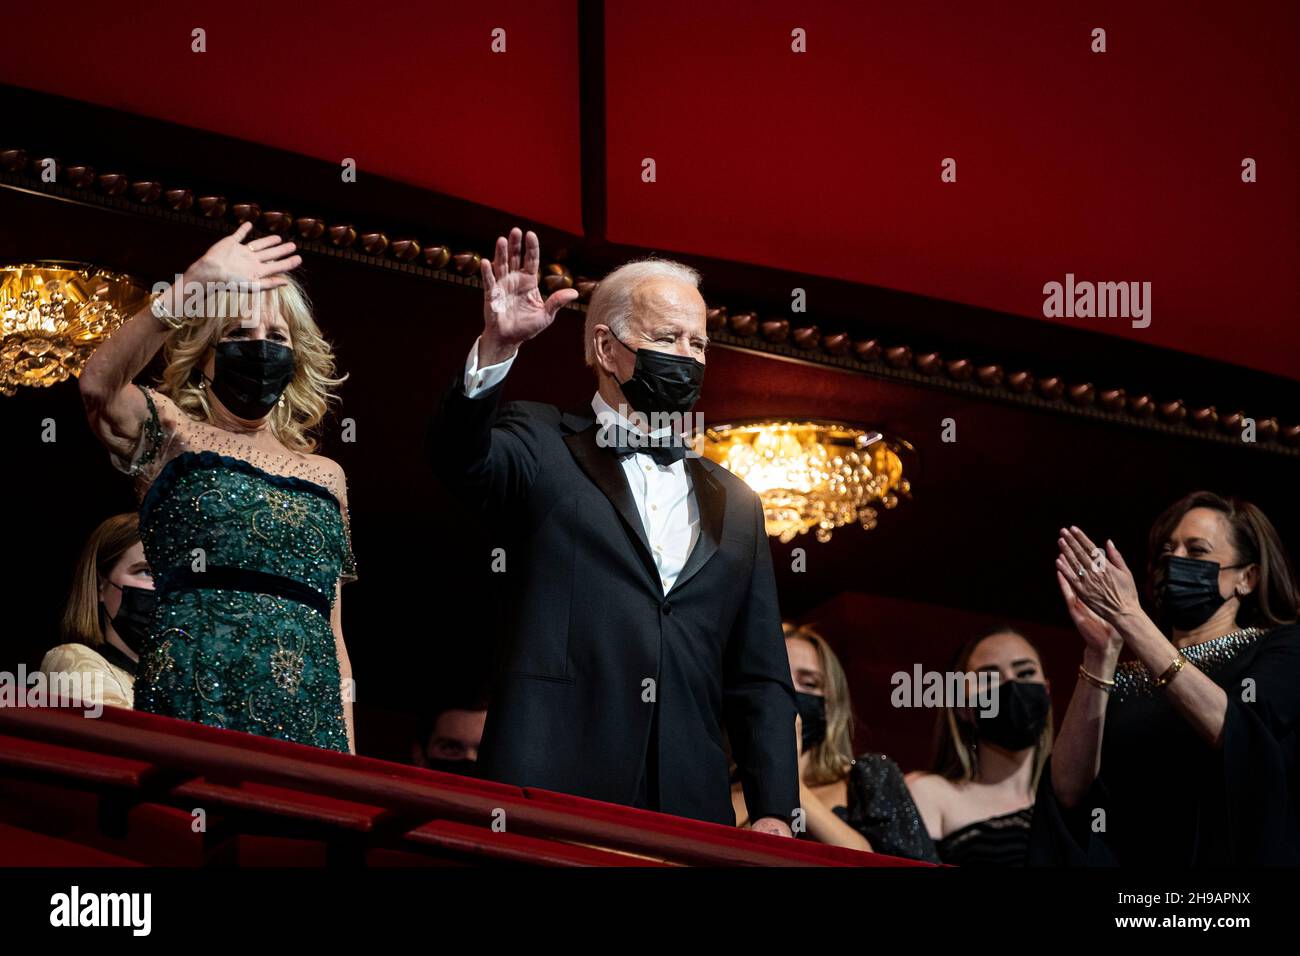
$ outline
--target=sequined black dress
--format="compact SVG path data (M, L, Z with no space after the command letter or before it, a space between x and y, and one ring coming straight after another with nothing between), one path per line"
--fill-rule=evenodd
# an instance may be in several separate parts
M935 846L912 799L902 773L895 762L882 754L867 753L860 756L851 765L847 782L848 806L833 807L832 811L842 820L863 835L871 844L873 852L934 863L940 862ZM800 837L809 837L804 831Z
M135 460L122 469L150 479L140 508L140 534L159 594L154 623L142 651L135 687L135 709L345 752L349 750L331 611L339 581L356 578L344 508L337 490L299 475L280 474L233 455L220 453L221 430L195 422L159 420L156 396L146 391L151 417Z
M1030 842L1030 865L1118 865L1131 866L1300 865L1300 671L1300 625L1287 625L1252 639L1230 637L1184 649L1184 655L1227 692L1228 703L1220 748L1203 742L1163 693L1146 688L1144 668L1116 674L1117 686L1108 703L1099 776L1078 806L1068 810L1059 805L1052 790L1050 759L1040 780Z

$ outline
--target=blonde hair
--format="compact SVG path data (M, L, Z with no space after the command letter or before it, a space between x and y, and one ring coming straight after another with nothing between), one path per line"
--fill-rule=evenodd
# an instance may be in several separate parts
M129 548L140 543L138 517L136 513L124 513L113 516L101 522L91 534L84 545L75 569L69 595L60 624L60 632L63 643L78 643L97 648L107 642L100 610L99 589Z
M595 327L600 324L607 325L617 338L624 339L632 313L632 296L637 286L649 279L660 278L676 279L697 289L701 280L700 272L682 263L653 257L631 261L615 269L600 281L588 307L584 328L584 360L587 367L596 368L594 337Z
M837 782L846 776L854 760L852 738L854 719L847 677L836 655L826 640L811 627L785 622L783 628L786 640L801 639L810 643L817 653L825 680L824 694L827 726L825 739L812 748L809 758L810 776L806 783L816 786Z
M332 390L348 378L335 376L334 352L313 317L310 301L300 282L292 275L285 276L289 284L262 292L289 327L294 356L294 375L283 395L284 405L274 405L268 417L271 433L290 451L309 453L317 449L316 431L332 404L339 400ZM205 361L208 353L253 307L251 293L222 288L206 296L204 313L209 319L187 323L169 334L163 349L165 367L159 389L191 417L210 423L212 414L208 392L195 372ZM258 305L265 311L268 304L264 301Z

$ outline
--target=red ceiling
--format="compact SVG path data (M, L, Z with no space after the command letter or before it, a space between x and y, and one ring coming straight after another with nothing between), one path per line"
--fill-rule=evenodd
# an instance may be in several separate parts
M333 161L355 158L361 175L381 175L491 205L574 232L580 231L577 0L535 0L511 4L508 14L497 4L444 5L404 0L361 5L350 0L315 0L310 4L275 4L243 0L187 5L168 0L131 0L128 16L80 0L58 6L61 46L32 39L50 34L52 11L36 3L7 7L0 37L0 81L147 115ZM191 31L198 26L207 32L207 53L191 53ZM491 53L491 30L506 29L506 53ZM74 48L77 37L90 41L85 51Z
M1153 325L1140 331L1121 318L1065 321L1300 379L1300 199L1297 192L1298 6L1282 0L1245 5L1223 2L1087 3L1069 10L1028 0L983 5L748 2L738 17L734 5L662 0L652 5L607 3L608 237L613 241L752 262L885 286L1041 318L1043 284L1073 272L1080 280L1152 282ZM48 11L32 4L9 9L0 43L0 82L68 95L333 160L355 156L361 169L487 204L570 231L581 231L576 0L435 7L409 0L369 6L331 0L291 9L239 0L188 13L156 0L115 18L61 4L61 21L81 24L93 47L54 58L49 44L28 42L49 32ZM1259 161L1259 183L1242 184L1238 166L1245 155ZM809 54L789 53L789 31L807 29ZM1089 53L1090 30L1108 31L1109 53ZM941 158L957 159L958 183L939 182ZM507 54L489 53L490 30L507 29ZM205 27L209 53L189 52L189 32ZM641 159L657 160L658 182L641 183Z

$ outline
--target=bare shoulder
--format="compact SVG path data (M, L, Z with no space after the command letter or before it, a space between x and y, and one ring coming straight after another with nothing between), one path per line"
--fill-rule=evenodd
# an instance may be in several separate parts
M951 798L954 792L953 783L942 776L934 773L919 771L913 771L904 777L914 803L928 832L933 839L940 839L945 833L944 823L951 811Z
M924 798L934 801L940 801L955 793L955 787L953 782L938 774L925 771L911 771L905 775L904 779L909 789L915 796Z

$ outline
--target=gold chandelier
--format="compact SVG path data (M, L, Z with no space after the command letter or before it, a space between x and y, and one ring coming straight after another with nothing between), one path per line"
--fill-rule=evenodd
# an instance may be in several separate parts
M48 386L80 375L85 361L100 343L143 305L148 291L132 278L79 262L45 261L0 266L0 395L14 396L17 386Z
M876 526L879 508L894 509L902 496L910 497L910 482L903 477L904 459L915 451L909 443L842 423L813 420L752 420L711 427L704 432L702 453L744 480L762 498L767 533L785 543L812 529L818 542L829 542L833 530L855 521L868 531Z

